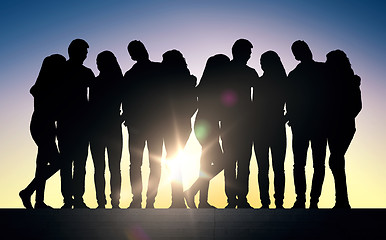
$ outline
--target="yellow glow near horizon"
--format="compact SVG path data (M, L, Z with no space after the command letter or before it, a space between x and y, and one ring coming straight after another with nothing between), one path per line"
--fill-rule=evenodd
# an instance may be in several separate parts
M384 203L378 200L386 197L385 192L378 192L378 179L382 176L371 175L373 166L367 166L365 169L361 164L361 159L366 159L366 151L359 149L354 149L359 137L355 137L352 144L355 146L349 148L347 155L346 167L349 197L352 207L384 207ZM180 158L184 189L187 189L199 177L199 161L201 153L201 147L193 133L192 133ZM129 156L127 146L128 135L127 134L127 129L123 128L124 144L121 165L122 184L121 197L121 208L128 208L132 198L129 176ZM293 162L291 144L292 139L290 128L287 126L287 151L285 165L286 180L284 206L290 208L295 200L295 195L292 170ZM33 176L34 161L28 161L29 165L24 165L25 173L23 178L17 177L17 182L12 182L4 193L10 199L5 207L22 207L21 202L16 193L22 189ZM168 169L164 152L161 160L162 164L162 171L160 184L158 194L155 205L156 208L168 208L171 203L171 198L170 169ZM223 171L210 181L209 196L209 203L217 207L221 208L225 207L227 203L224 188L224 178ZM46 189L45 202L50 205L56 208L60 208L63 202L60 190L60 177L58 173L48 180ZM326 164L326 176L320 200L319 208L331 208L334 204L334 183L333 178L328 166L328 159L329 153L327 153ZM259 193L257 177L258 170L255 156L253 154L251 159L249 189L248 199L251 205L256 208L260 207ZM94 169L90 153L86 167L86 191L84 197L86 203L89 207L93 208L97 207L94 182L93 177ZM143 175L143 207L145 207L145 203L149 172L148 157L147 148L144 150L142 171ZM313 172L311 151L309 149L306 169L307 183L307 195L309 195L311 181ZM110 175L108 169L106 171L106 193L108 204L106 207L111 207L109 200L110 189L109 182ZM269 174L270 182L270 195L272 200L274 191L273 186L273 172L271 167ZM36 146L30 144L30 149L32 154L36 154ZM12 175L2 176L5 179L12 179ZM371 198L376 192L379 198ZM20 158L24 154L20 152ZM34 196L30 199L34 202ZM198 201L198 194L195 199ZM32 160L36 155L30 158ZM273 203L270 207L274 207Z
M386 193L378 191L378 180L381 176L372 175L372 169L377 166L369 166L363 167L362 160L369 157L366 149L358 148L357 144L362 134L360 131L354 138L353 142L346 156L346 167L349 197L352 207L384 207L384 203L378 199L385 199ZM37 148L33 143L32 139L26 139L25 145L30 146L27 150L32 158L23 167L23 172L13 173L19 175L2 175L3 179L17 179L17 182L12 182L3 193L9 198L8 203L4 207L23 207L17 194L33 177L35 164L34 160ZM199 165L201 153L201 147L193 132L179 158L183 179L184 190L188 188L200 176ZM128 208L132 198L129 176L129 167L128 138L127 129L123 127L124 144L121 164L122 186L120 207ZM159 189L155 204L155 208L168 208L171 203L171 173L165 158L165 150L161 159L162 171ZM285 165L286 180L284 206L289 209L295 200L295 194L293 182L293 161L291 145L292 138L290 129L287 125L287 151ZM227 205L224 187L224 176L222 171L210 182L209 195L209 203L221 209ZM60 208L63 202L60 190L60 177L57 172L47 183L45 199L46 203L56 208ZM326 175L319 206L323 208L331 208L334 204L334 181L328 166L328 159L329 153L327 153L326 164ZM250 175L248 199L251 205L256 208L260 207L259 193L257 177L258 170L255 156L252 154L250 169ZM93 176L94 168L90 153L86 167L86 191L84 197L86 204L93 209L97 206ZM143 156L143 164L142 168L143 178L143 208L145 203L149 172L148 152L146 146ZM309 194L313 171L311 151L309 149L306 169L307 183L307 196ZM109 183L110 175L107 167L106 172L106 194L108 202L107 207L111 207L109 200L110 188ZM272 200L274 195L273 182L273 172L271 167L269 174L270 182L270 195ZM23 151L16 151L14 157L21 159L24 155ZM371 198L376 192L379 198ZM198 201L198 193L195 200ZM34 202L34 196L30 199Z

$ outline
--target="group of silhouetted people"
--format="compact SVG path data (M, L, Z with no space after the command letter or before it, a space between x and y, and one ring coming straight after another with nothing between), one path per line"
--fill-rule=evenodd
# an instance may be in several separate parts
M214 208L208 201L209 181L224 169L225 188L228 204L225 208L252 208L246 199L249 189L249 170L252 148L255 153L258 166L258 183L262 208L268 208L271 203L269 192L269 152L271 156L274 175L274 201L276 208L283 208L285 181L284 165L286 152L286 123L291 127L294 162L294 179L296 198L293 208L306 208L306 179L305 170L308 148L311 144L314 169L310 197L310 208L318 208L325 172L326 149L328 144L330 152L329 164L335 180L336 202L334 208L350 208L348 197L345 170L345 154L355 133L355 118L362 108L359 76L355 75L348 58L342 50L328 52L326 63L314 62L311 50L303 40L295 41L292 46L294 56L300 63L287 75L279 55L272 50L261 54L260 62L263 74L260 78L256 71L247 65L254 45L246 39L237 39L232 48L232 59L223 54L216 54L208 59L201 79L198 85L196 77L191 74L182 53L176 49L163 53L161 63L151 61L143 43L137 40L128 43L128 51L135 64L123 75L115 55L109 51L99 53L96 60L99 75L95 77L93 71L83 65L89 47L86 41L75 38L68 47L69 60L58 54L45 57L36 82L30 91L34 98L34 110L30 126L31 134L38 147L35 179L19 194L25 207L33 208L30 198L36 190L35 208L52 208L44 203L45 181L60 169L63 208L88 208L84 202L86 163L89 145L95 170L94 178L98 208L104 208L107 203L105 192L105 156L106 150L110 172L111 202L112 208L119 208L121 191L122 123L127 127L129 139L130 167L129 174L133 198L129 208L141 208L143 187L141 170L145 145L148 149L150 171L146 197L146 208L153 208L160 183L162 150L165 145L167 162L173 162L171 187L172 191L172 208L197 208L193 198L200 191L198 208ZM179 154L184 148L192 131L191 118L197 112L193 130L202 148L199 177L188 190L183 191Z

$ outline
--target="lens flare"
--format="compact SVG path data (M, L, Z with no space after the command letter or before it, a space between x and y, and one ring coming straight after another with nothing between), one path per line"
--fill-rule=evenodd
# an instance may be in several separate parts
M131 240L150 240L150 237L146 234L144 230L141 226L135 225L129 229L128 235L128 239Z
M169 159L166 162L167 168L168 168L170 172L169 176L171 181L180 182L182 185L181 169L184 159L184 151L182 150L180 150L175 158Z
M209 174L208 174L205 172L201 170L199 172L199 177L202 178L209 179Z
M199 141L204 140L208 137L209 134L211 129L210 130L210 125L207 121L203 120L198 120L195 126L195 134L196 136Z
M234 106L237 103L238 99L237 94L232 90L225 90L221 95L221 101L225 106L230 107Z

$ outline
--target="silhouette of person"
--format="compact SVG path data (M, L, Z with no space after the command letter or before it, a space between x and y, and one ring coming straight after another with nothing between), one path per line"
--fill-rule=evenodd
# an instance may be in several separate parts
M270 203L269 190L269 179L268 175L269 169L269 151L271 149L272 163L274 174L274 185L275 193L274 195L276 208L283 208L283 204L285 183L284 165L286 150L286 140L284 107L286 99L285 88L287 77L285 70L277 53L273 51L267 51L261 55L260 61L261 67L264 72L254 86L253 99L254 102L255 126L254 147L258 165L258 181L260 193L260 199L262 204L262 208L269 208Z
M128 129L129 137L130 171L130 180L133 196L133 200L128 208L141 208L142 196L142 175L141 171L143 151L146 143L149 151L149 161L150 173L147 193L146 208L154 208L154 204L158 189L161 173L161 162L163 141L162 130L162 120L164 119L165 103L162 83L161 78L162 74L161 69L161 64L149 60L149 55L143 43L135 39L128 44L128 51L132 59L136 62L131 69L126 72L124 76L125 92L124 98L122 103L124 120Z
M234 44L232 48L232 53L233 57L227 70L228 76L222 85L222 89L221 97L226 107L221 120L222 136L222 141L226 166L224 167L225 183L225 190L228 200L227 208L251 208L246 197L248 193L249 186L249 170L251 154L252 142L251 126L252 116L251 88L258 77L257 72L252 68L246 65L250 58L253 46L247 39L239 39Z
M344 52L340 50L336 50L328 53L326 63L329 78L328 95L330 104L328 118L328 132L327 130L328 143L330 151L329 164L335 180L336 202L334 208L351 208L349 202L348 198L345 168L345 154L352 140L356 130L355 123L355 117L358 115L362 108L360 85L361 80L359 76L355 75L348 58Z
M172 192L172 201L171 208L186 208L183 194L183 190L181 170L181 166L183 159L180 159L179 153L184 149L192 130L191 125L191 119L196 110L196 98L195 93L196 77L190 74L186 61L181 52L177 50L171 50L164 53L162 63L164 91L166 99L165 120L163 129L164 143L167 154L166 158L171 166L172 182L171 180Z
M105 190L105 151L107 150L110 174L111 198L111 204L113 208L119 208L120 193L121 187L121 172L120 167L122 151L122 127L121 129L122 120L120 113L122 98L122 91L123 77L121 69L114 54L109 51L104 51L99 53L96 60L98 69L100 73L90 86L90 93L89 91L92 122L92 128L90 134L90 148L95 169L94 178L98 208L105 208L106 203Z
M194 201L194 197L200 190L199 203L198 208L215 208L208 203L208 192L210 180L223 170L224 166L223 161L223 153L219 142L221 133L219 126L219 123L221 119L223 105L221 101L220 88L224 79L227 75L226 70L229 66L230 60L226 55L221 54L217 54L208 59L201 79L196 91L198 99L198 110L195 121L194 129L196 137L202 147L202 152L200 160L200 172L199 177L192 185L189 189L184 192L187 203L190 208L196 208Z
M63 161L61 171L61 189L64 200L64 204L62 208L88 208L83 200L83 196L85 189L86 162L88 154L89 136L89 105L87 93L88 87L95 77L91 69L84 66L83 63L87 56L89 44L83 39L75 39L70 44L68 48L69 58L66 63L65 80L61 86L61 90L60 95L61 99L60 114L57 124L58 132L58 142L59 148Z
M36 82L32 87L30 91L34 98L34 111L31 119L30 130L32 137L38 147L38 152L36 160L36 168L35 177L26 188L19 193L24 206L28 209L33 209L30 199L35 190L36 194L35 208L52 208L44 203L44 196L46 180L59 170L61 160L55 140L56 136L56 121L58 117L58 102L57 95L59 83L63 81L63 76L66 59L62 55L54 54L45 58L43 62Z
M289 120L293 136L292 146L294 157L294 178L295 190L297 197L295 202L292 208L305 208L306 194L306 185L305 170L308 147L310 142L312 151L314 173L313 174L311 193L310 208L318 208L318 203L321 192L325 174L325 161L327 140L326 135L326 73L324 63L316 62L313 59L312 53L306 42L299 40L293 43L291 48L296 60L301 62L288 74L288 91L286 107Z

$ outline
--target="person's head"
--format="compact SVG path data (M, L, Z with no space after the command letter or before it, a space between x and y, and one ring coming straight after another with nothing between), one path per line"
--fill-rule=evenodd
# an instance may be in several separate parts
M249 59L250 59L252 51L253 46L251 42L245 39L239 39L233 44L232 48L232 52L233 60L241 63L246 64Z
M54 54L49 56L44 59L36 82L37 85L42 85L53 84L53 81L61 81L59 80L63 75L63 73L66 60L65 57L59 54Z
M186 60L185 59L180 51L174 49L166 52L162 55L163 60L162 61L162 62L164 65L176 68L185 69L187 66Z
M206 63L203 75L205 75L215 73L222 71L224 71L227 69L227 65L230 61L229 57L223 54L216 54L216 55L209 57Z
M264 73L273 74L277 74L286 75L284 67L278 54L274 51L270 50L262 54L260 59L260 63L261 67L264 72Z
M74 39L70 44L68 48L68 50L69 58L73 61L82 64L87 57L88 50L89 46L87 42L85 40L81 39Z
M351 69L351 64L348 57L347 56L342 50L336 50L329 52L326 56L326 63L330 68L345 69Z
M97 57L96 61L98 70L102 73L106 72L107 73L118 73L122 74L121 69L115 56L111 51L107 51L107 50L98 54Z
M296 60L301 61L307 61L312 60L313 56L312 57L312 53L308 45L305 41L301 40L297 40L292 44L291 49Z
M144 45L141 41L137 40L134 40L129 43L127 48L132 60L137 61L142 61L147 60L149 59L149 55Z

